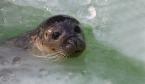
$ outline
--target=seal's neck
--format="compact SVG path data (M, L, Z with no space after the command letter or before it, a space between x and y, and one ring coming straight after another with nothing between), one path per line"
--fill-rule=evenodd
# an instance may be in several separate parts
M31 39L28 35L24 35L22 36L21 36L15 39L14 44L18 47L25 49L27 49L31 48L31 41L30 43Z

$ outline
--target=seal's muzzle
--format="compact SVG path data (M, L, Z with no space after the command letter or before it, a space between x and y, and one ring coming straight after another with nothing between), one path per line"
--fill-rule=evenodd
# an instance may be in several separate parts
M85 48L86 45L85 45L84 41L83 41L79 38L75 36L71 37L69 37L65 42L64 44L66 45L63 45L63 50L65 50L65 53L71 55L69 54L73 54L70 56L75 56L75 54L79 54L83 52Z

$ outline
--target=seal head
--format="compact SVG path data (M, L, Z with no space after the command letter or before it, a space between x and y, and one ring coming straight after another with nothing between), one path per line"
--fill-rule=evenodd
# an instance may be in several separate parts
M85 41L84 35L80 24L75 18L65 15L58 15L51 17L43 22L33 31L29 33L28 37L32 37L30 39L30 43L32 50L35 49L37 49L41 53L45 55L47 54L51 54L64 57L75 57L80 55L84 50L86 46ZM28 41L27 42L28 44Z

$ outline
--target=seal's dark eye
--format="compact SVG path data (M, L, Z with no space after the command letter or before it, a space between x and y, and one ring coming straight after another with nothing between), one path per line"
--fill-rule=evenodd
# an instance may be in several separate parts
M58 39L58 37L62 34L59 32L53 32L52 37L54 40Z
M79 26L77 26L74 28L74 32L79 33L81 33L81 30Z

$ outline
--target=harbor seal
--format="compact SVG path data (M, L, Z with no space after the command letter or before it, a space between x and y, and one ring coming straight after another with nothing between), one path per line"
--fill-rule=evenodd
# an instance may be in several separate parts
M38 53L45 56L49 54L49 56L53 55L59 57L74 57L78 56L84 51L86 46L85 39L81 25L79 21L72 17L67 15L55 15L42 22L37 28L24 34L24 35L18 37L13 41L15 46L28 50L30 50L35 51L38 55Z

